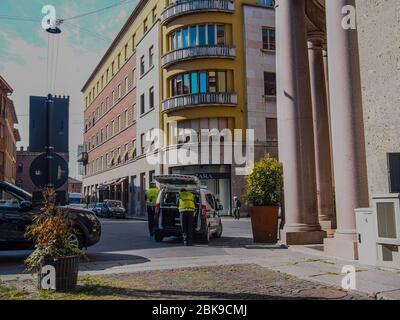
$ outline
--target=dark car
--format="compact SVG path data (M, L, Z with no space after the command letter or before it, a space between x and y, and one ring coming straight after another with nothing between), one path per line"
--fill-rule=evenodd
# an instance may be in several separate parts
M96 216L101 217L102 215L102 213L103 203L97 203L90 205L89 208L92 212L96 214Z
M111 218L120 218L124 219L126 216L126 211L121 201L115 200L105 200L103 203L101 214L102 217Z
M28 249L33 248L34 244L25 238L25 231L27 227L32 224L34 216L40 213L40 206L36 206L32 204L32 195L25 191L8 182L0 181L0 249L6 250L19 249ZM69 215L74 224L74 231L71 235L71 241L76 243L80 248L89 247L99 242L101 235L101 225L95 214L88 210L78 208L64 207L60 207L60 209L67 210Z

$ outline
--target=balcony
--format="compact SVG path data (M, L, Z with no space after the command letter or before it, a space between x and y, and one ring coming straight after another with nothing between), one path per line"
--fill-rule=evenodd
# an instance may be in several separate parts
M199 93L197 94L190 94L173 97L164 101L162 105L163 109L163 112L175 111L175 110L205 106L237 106L237 93Z
M162 67L166 68L176 63L183 61L195 59L206 58L223 58L234 59L236 56L236 49L234 46L218 45L207 45L205 46L191 47L179 49L170 52L166 54L162 57Z
M177 17L188 14L199 12L211 12L209 11L221 12L234 13L234 2L227 0L193 0L191 1L187 1L177 2L172 4L165 8L161 15L162 23L165 24L169 22Z

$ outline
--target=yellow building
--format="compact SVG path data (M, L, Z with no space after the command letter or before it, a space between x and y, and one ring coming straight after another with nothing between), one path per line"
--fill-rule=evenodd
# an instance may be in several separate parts
M261 26L251 25L250 12L246 23L245 6L255 7L251 14L260 18L258 23L264 23L261 11L273 12L273 0L230 1L226 0L147 1L141 0L138 5L83 88L85 103L85 147L89 157L84 185L85 193L93 194L106 181L126 179L135 186L138 194L130 195L130 203L143 203L142 196L154 174L181 173L199 175L203 181L221 200L227 214L231 211L232 195L243 195L244 179L234 175L235 166L230 164L218 164L202 163L198 165L182 166L165 163L151 167L145 161L146 153L155 151L145 141L145 133L160 128L166 133L166 139L162 141L161 148L170 148L183 143L172 129L193 129L198 135L201 129L243 129L242 140L246 138L245 129L260 126L260 131L265 131L267 107L263 97L269 94L260 91L259 98L262 102L261 112L255 110L254 115L249 118L248 105L248 91L253 80L246 71L247 54L245 32L251 32L257 39L249 42L261 46L253 50L261 56L270 54L274 65L274 53L262 52L265 35L272 37L272 33L265 33ZM127 129L121 130L120 126L114 131L114 122L128 109ZM265 80L261 71L258 75L261 91L265 86ZM130 155L121 161L119 146ZM248 119L261 119L261 124L254 124ZM264 22L274 29L274 20ZM265 145L261 144L261 154L266 152ZM257 141L266 140L265 133ZM106 132L105 140L102 133L103 127ZM111 136L106 134L111 126ZM132 208L133 212L138 212L138 207ZM128 136L126 130L132 130ZM258 71L253 69L250 74Z

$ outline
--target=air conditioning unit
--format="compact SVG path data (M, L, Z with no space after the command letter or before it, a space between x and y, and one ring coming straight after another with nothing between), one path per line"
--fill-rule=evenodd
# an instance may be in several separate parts
M396 268L400 268L400 254L399 250L400 244L400 194L389 194L387 195L377 195L373 196L373 205L376 224L376 235L377 257L377 265L385 267Z

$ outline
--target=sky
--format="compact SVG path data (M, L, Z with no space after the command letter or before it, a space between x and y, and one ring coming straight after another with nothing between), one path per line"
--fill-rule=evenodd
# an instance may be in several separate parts
M22 140L17 146L29 147L29 96L34 95L44 96L48 94L70 96L70 176L78 179L77 146L83 142L83 98L81 90L86 81L131 13L139 0L0 0L0 73L13 88L14 92L11 97L14 102L19 123L17 126L20 132ZM58 35L49 35L41 26L41 22L44 16L41 9L46 5L53 5L56 10L57 19L66 19L107 7L121 1L122 5L87 16L66 21L61 27L62 33ZM3 16L24 17L33 18L32 21L6 20Z

